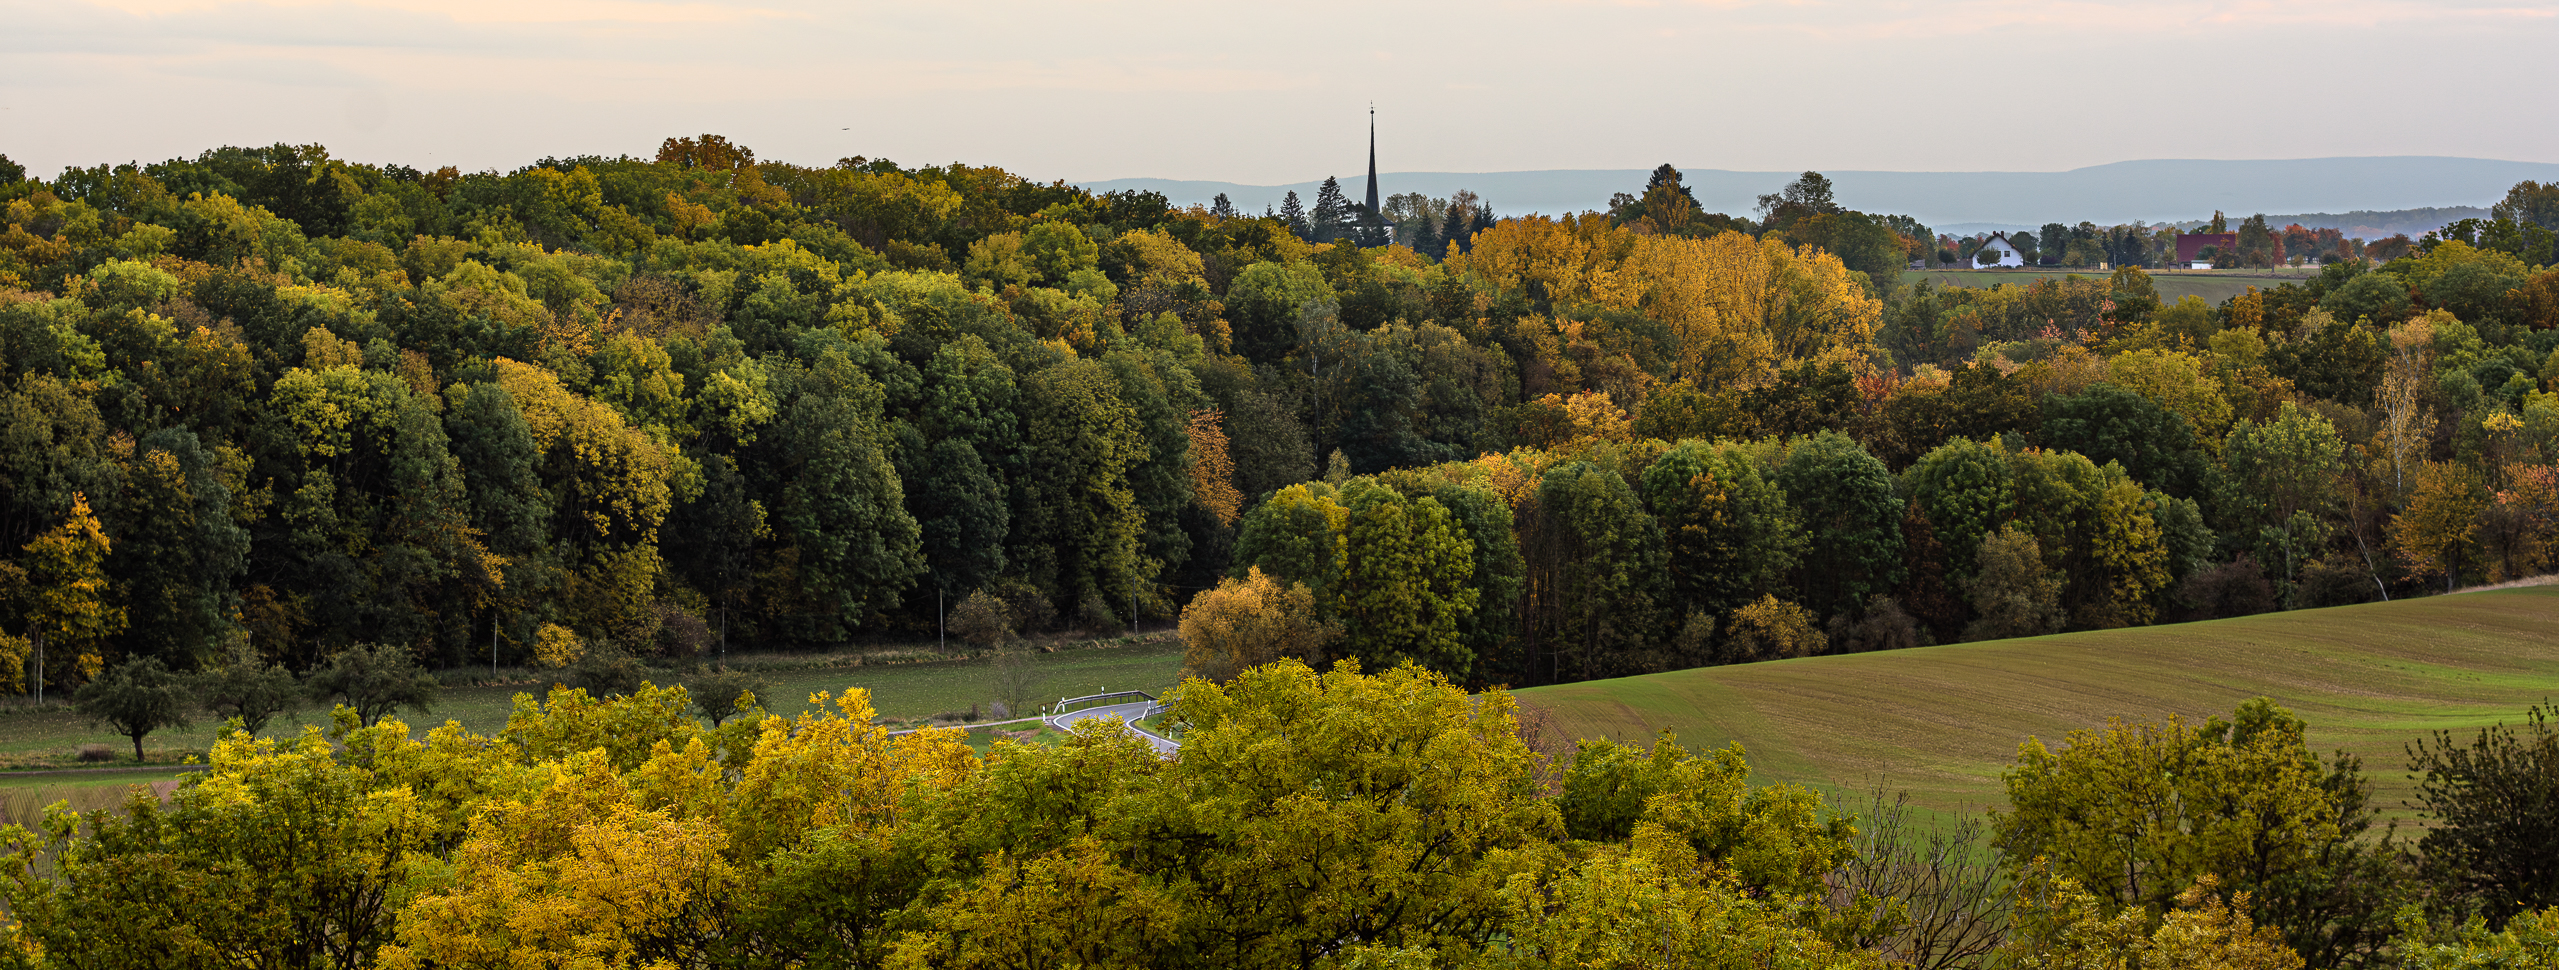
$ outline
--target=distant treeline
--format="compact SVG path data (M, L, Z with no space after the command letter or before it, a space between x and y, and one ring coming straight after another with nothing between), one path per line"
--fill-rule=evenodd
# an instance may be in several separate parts
M983 593L1024 632L1174 618L1195 593L1262 573L1272 596L1306 595L1301 653L1420 660L1463 682L1524 684L1690 664L2352 601L2534 571L2549 564L2559 407L2547 394L2559 307L2539 187L2521 186L2497 219L2380 267L2343 259L2315 279L2215 305L2161 302L2140 270L1984 290L1895 283L1935 236L1910 218L1845 210L1818 173L1775 188L1748 217L1703 212L1668 165L1601 214L1498 219L1481 198L1398 199L1375 214L1326 191L1310 211L1259 217L1031 181L999 169L850 158L825 168L767 162L707 135L667 140L655 157L551 159L505 174L348 163L315 146L235 149L0 184L0 550L0 653L64 687L133 656L184 669L251 652L305 670L358 642L403 644L428 664L530 663L543 643L609 639L636 652L690 657L718 638L793 650L935 631L944 610Z

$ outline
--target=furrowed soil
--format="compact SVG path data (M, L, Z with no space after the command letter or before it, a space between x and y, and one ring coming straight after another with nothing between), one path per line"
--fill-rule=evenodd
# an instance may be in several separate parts
M2375 804L2395 818L2413 818L2405 746L2442 729L2465 741L2486 724L2522 722L2526 707L2559 697L2559 587L2540 586L2193 623L1710 668L1521 690L1519 702L1546 710L1562 733L1641 743L1668 729L1692 749L1743 743L1757 781L1805 783L1853 805L1874 789L1908 790L1917 804L1936 813L2004 805L2001 774L2030 737L2058 747L2073 729L2102 728L2110 718L2158 720L2175 713L2198 721L2267 695L2306 720L2313 751L2359 754L2376 789Z

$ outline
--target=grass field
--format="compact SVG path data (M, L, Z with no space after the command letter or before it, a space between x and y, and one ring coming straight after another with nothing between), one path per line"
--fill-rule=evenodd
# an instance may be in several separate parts
M1940 812L2002 804L2000 774L2029 735L2057 742L2075 728L2101 727L2110 716L2155 720L2174 712L2201 719L2260 695L2272 697L2308 721L2312 749L2361 754L2381 807L2401 817L2411 790L2403 745L2436 729L2466 732L2498 721L2519 722L2526 707L2559 695L2559 587L2544 586L2184 624L1714 668L1522 690L1519 701L1547 709L1567 734L1642 742L1668 727L1693 749L1742 741L1759 780L1809 784L1851 801L1877 785L1910 791L1919 805Z
M2317 269L2295 270L2281 269L2237 271L2150 271L2153 282L2163 301L2172 303L2192 294L2216 305L2232 297L2243 294L2249 286L2267 289L2316 275ZM1926 278L1941 286L1952 284L1984 289L2000 283L2024 286L2040 278L2061 278L2074 275L2102 280L2111 275L2110 271L2084 270L1904 270L1901 279L1906 284Z
M739 655L739 665L799 665L807 668L764 673L777 687L762 703L772 712L792 716L808 709L808 697L819 690L837 694L854 687L870 689L873 705L882 715L903 721L920 721L942 712L965 711L994 699L987 658L911 663L854 665L856 655L783 656ZM1035 655L1038 695L1048 699L1135 688L1157 693L1174 685L1181 661L1181 644L1168 633ZM65 708L30 709L0 706L0 768L61 768L78 766L77 753L83 744L106 744L122 759L130 759L131 742ZM447 689L431 715L401 714L420 733L451 718L480 733L493 733L503 727L517 693L546 693L549 681L526 679L523 683ZM144 745L152 763L173 764L208 751L219 723L199 718L190 728L166 730L149 735ZM308 709L268 726L268 737L298 734L303 723L325 723L325 710ZM658 678L681 683L681 674Z

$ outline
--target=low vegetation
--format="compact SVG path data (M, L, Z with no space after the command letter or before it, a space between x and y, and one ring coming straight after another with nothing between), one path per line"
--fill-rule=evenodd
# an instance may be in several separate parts
M136 788L117 811L50 810L39 826L4 828L9 965L290 966L1006 967L1070 957L1082 967L1619 966L1823 968L2072 967L2516 967L2559 931L2559 887L2509 875L2547 872L2559 853L2498 807L2559 796L2559 738L2543 715L2433 742L2417 760L2429 833L2413 846L2374 829L2370 785L2356 759L2313 756L2300 717L2263 697L2202 721L2123 722L2024 747L2003 774L2008 810L1934 835L1883 803L1870 827L1810 787L1757 783L1742 745L1693 751L1666 734L1641 747L1594 739L1552 756L1530 742L1508 692L1469 693L1416 665L1369 675L1346 663L1325 674L1283 660L1176 692L1184 750L1168 760L1120 724L1094 721L1045 745L937 729L891 736L858 691L793 718L755 712L707 726L682 688L597 699L574 687L519 701L505 728L486 737L450 724L419 736L395 717L367 725L351 707L296 740L226 735L203 771L169 792Z

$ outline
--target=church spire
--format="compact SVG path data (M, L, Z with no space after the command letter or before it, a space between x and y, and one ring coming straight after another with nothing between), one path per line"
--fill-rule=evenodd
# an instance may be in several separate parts
M1373 102L1370 109L1371 137L1366 194L1366 205L1372 221L1382 219L1376 157L1374 108Z

